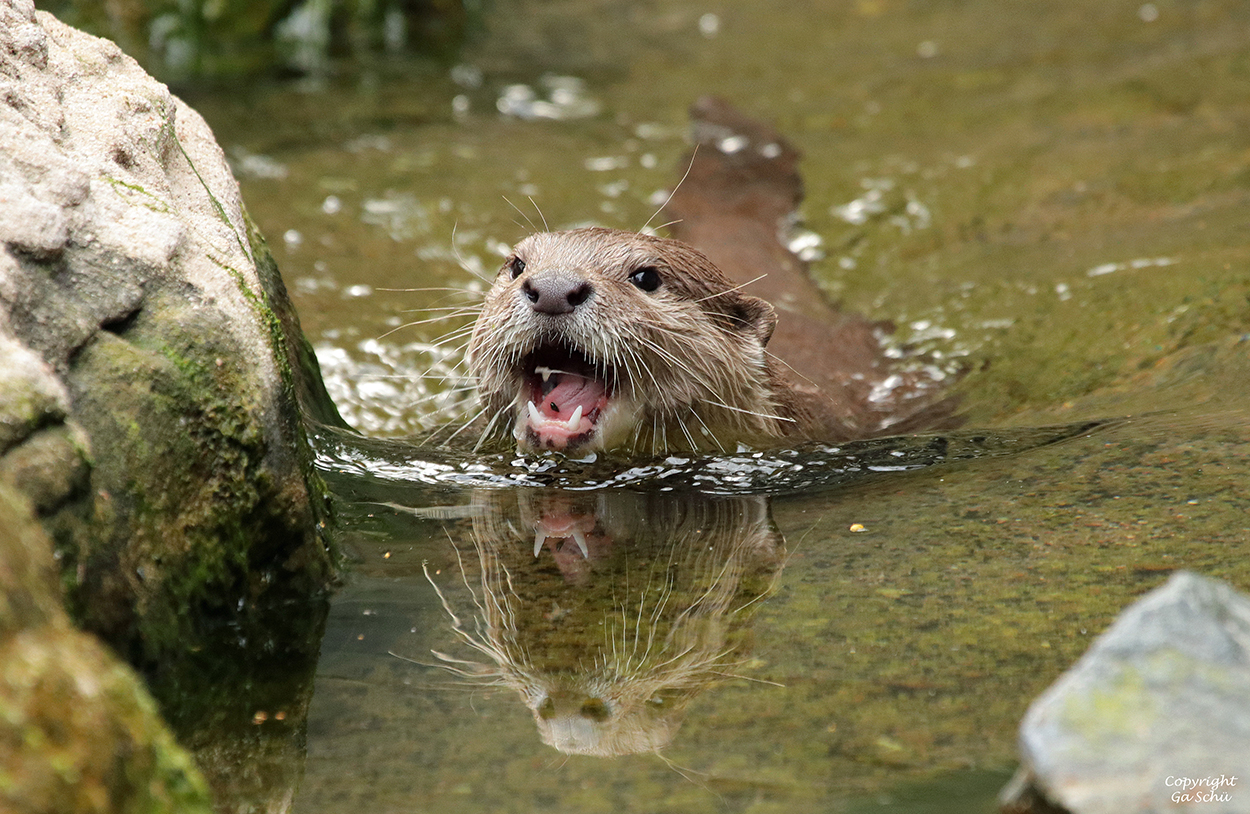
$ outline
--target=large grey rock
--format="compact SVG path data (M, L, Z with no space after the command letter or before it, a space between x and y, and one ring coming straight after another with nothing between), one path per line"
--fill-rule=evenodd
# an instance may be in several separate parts
M72 607L83 624L141 658L186 644L194 608L236 608L280 587L304 593L322 589L333 574L331 558L320 528L325 509L300 418L299 401L333 421L310 356L263 241L251 226L221 151L203 120L110 43L69 28L24 0L0 0L0 476L27 495L58 548Z
M1128 608L1077 663L1030 706L1019 732L1022 768L1004 794L1004 811L1052 811L1045 804L1079 814L1132 814L1136 812L1203 811L1212 814L1235 814L1250 811L1250 601L1222 582L1182 571Z
M70 625L61 591L79 623L102 636L146 673L180 737L193 746L221 805L230 805L242 775L287 778L272 794L289 789L325 610L323 593L335 570L324 530L324 488L314 470L300 408L321 421L337 421L265 243L250 224L220 150L203 120L110 43L68 28L23 0L0 0L0 811L208 811L207 785L161 721L142 681L99 643ZM258 738L249 719L258 708L287 711L285 725Z

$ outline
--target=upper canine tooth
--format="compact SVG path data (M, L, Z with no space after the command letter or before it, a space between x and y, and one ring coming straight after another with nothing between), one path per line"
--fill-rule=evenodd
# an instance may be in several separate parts
M589 559L589 551L586 538L583 532L579 530L572 530L572 536L576 544L584 559Z
M535 366L535 372L539 374L545 383L555 371L549 367L539 366Z

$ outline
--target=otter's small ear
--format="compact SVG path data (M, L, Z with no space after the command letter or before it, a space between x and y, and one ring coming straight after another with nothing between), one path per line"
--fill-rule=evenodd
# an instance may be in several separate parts
M737 298L732 307L733 316L738 325L740 330L752 333L756 336L762 345L766 345L771 337L777 323L777 316L774 307L766 301L756 297L743 295Z

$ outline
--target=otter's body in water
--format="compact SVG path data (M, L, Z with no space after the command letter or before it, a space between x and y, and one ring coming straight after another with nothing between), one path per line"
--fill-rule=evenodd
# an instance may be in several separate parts
M668 205L679 240L601 228L587 228L531 235L516 246L488 293L468 347L468 361L493 429L507 425L521 450L555 449L572 453L611 450L656 454L680 450L715 452L809 441L841 441L917 428L949 413L949 405L933 407L933 378L894 370L879 341L887 327L828 307L800 261L777 238L801 197L796 151L775 133L716 100L702 100L694 109L697 150L688 174Z

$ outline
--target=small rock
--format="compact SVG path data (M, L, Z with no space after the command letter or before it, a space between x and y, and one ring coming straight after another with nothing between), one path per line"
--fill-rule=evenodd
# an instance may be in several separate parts
M1075 814L1131 814L1142 812L1200 811L1206 814L1242 814L1250 810L1250 601L1222 582L1180 571L1161 587L1134 603L1098 638L1085 655L1030 706L1020 730L1021 769L1000 798L1005 813L1069 811Z

